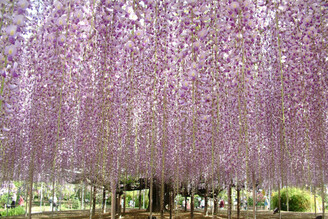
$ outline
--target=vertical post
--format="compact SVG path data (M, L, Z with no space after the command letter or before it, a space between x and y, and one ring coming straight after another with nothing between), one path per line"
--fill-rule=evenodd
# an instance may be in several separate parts
M118 197L116 205L118 206L118 209L117 207L118 211L117 213L120 218L121 214L121 197L122 199L121 194L118 194Z
M105 209L106 197L106 191L104 186L103 189L103 193L102 208L102 213L105 213Z
M119 193L118 195L117 190L115 196L116 194L115 198L116 196L115 206L115 210L116 208L115 213L118 214L119 214L120 208L119 209L120 205L119 202L120 198Z
M152 219L152 214L153 200L153 176L151 175L150 190L150 197L149 195L150 199L149 201L150 209L150 219Z
M28 185L27 187L27 182L25 182L25 199L26 197L25 206L25 217L27 217L27 213L28 213L27 209L28 203L27 199L28 197L28 187L27 189Z
M123 195L123 215L125 215L126 207L126 192L124 192Z
M32 217L32 208L33 192L33 170L31 170L30 177L30 183L29 194L30 192L29 201L29 219L33 218Z
M247 185L248 187L248 182L246 182L245 191L246 189L246 218L248 219L249 214L248 216L249 210L248 208L249 204L249 193L248 189Z
M89 218L92 219L92 200L93 202L92 196L93 198L92 191L92 185L90 185L90 196L89 205L89 209L90 213L89 214Z
M144 188L143 193L143 209L145 209L145 192L146 190Z
M42 212L43 211L42 207L43 195L43 182L41 182L41 191L40 204L40 211Z
M84 210L84 182L82 185L82 198L81 196L82 201L82 205L81 206L82 210Z
M288 187L286 184L286 197L287 201L286 199L287 205L287 211L289 211L289 200L288 191Z
M256 219L256 184L255 179L255 175L253 172L253 181L252 179L253 183L253 218Z
M53 178L53 182L51 183L53 183L52 188L52 197L51 210L52 214L51 214L53 218L54 205L54 201L55 191L55 181Z
M248 197L249 194L248 189L247 185L248 187L248 182L246 182L245 191L246 189L246 218L248 219L248 213L249 199L248 201L249 197L248 199L249 195Z
M132 201L133 207L134 208L135 207L135 203L134 190L132 192L132 197L133 203Z
M212 209L212 217L213 219L218 212L218 200L219 202L217 195L213 195L213 199L214 205Z
M232 208L232 205L231 194L232 196L231 192L232 194L231 184L229 184L228 189L228 205L227 212L228 210L227 214L227 218L230 219L232 218L231 212Z
M139 198L138 205L140 211L141 208L141 188L139 191Z
M205 205L204 208L204 213L207 217L208 213L208 196L207 191L208 193L207 185L206 183L205 195L204 200L205 203L203 204ZM213 208L212 211L213 213Z
M120 210L120 196L117 192L116 190L115 208L115 213L118 214L119 214Z
M111 192L112 190L111 203L111 219L114 219L116 214L115 209L116 211L116 186L112 185Z
M96 212L96 186L94 186L93 195L93 199L92 212L92 216L94 216Z
M191 209L191 219L194 219L194 191L193 186L192 184L191 195L191 201L190 205Z
M8 208L10 193L10 181L8 181L8 195L7 199L6 208L7 209L6 212L7 210L6 216L8 216Z
M314 191L313 189L314 195L314 207L315 213L315 217L317 217L317 212L316 199L316 188L314 185Z
M237 219L240 219L240 188L237 188Z
M188 199L187 198L187 194L185 197L185 206L184 204L185 213L187 210L187 203Z
M268 206L268 210L271 210L271 189L269 184L269 195Z
M105 204L104 213L106 213L107 205L106 207L107 203L107 199L105 197Z
M281 219L281 201L280 186L280 182L279 180L278 187L278 204L279 214L279 218Z
M169 197L170 208L169 206L170 210L170 219L172 219L172 217L173 213L172 213L174 206L174 192L172 191L169 192L170 196L169 195L170 199Z
M323 181L322 184L322 219L325 219L325 189Z
M62 193L63 195L63 188L61 184L60 186L60 194L59 195L61 196L58 197L57 206L57 211L58 209L58 204L59 206L59 211L61 211L61 205L62 207L61 202L63 198Z

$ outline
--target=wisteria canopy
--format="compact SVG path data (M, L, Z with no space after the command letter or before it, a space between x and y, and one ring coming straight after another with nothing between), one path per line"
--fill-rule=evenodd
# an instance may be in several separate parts
M1 121L0 172L2 181L15 180L73 180L77 173L88 179L105 184L116 183L126 177L163 178L166 182L183 183L215 182L216 184L260 182L263 187L273 187L280 183L291 185L319 185L328 183L328 19L328 2L323 0L153 0L44 0L0 0L1 12L0 58L1 74Z

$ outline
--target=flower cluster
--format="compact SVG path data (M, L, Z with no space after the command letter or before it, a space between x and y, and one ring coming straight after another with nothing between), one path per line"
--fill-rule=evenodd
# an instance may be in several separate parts
M2 52L0 57L2 84L0 100L3 115L1 119L0 139L7 148L3 153L13 155L15 151L11 145L18 145L23 153L17 157L18 163L13 169L26 177L31 173L30 168L45 179L49 176L62 176L60 170L73 169L82 172L90 180L107 184L119 181L122 176L143 177L153 177L170 182L185 183L220 179L215 186L231 183L248 183L254 178L265 186L272 186L283 179L294 185L305 184L317 185L323 180L328 183L327 164L319 162L328 158L327 137L327 97L328 83L326 71L327 67L327 4L320 0L302 1L243 1L239 0L205 1L134 1L128 0L74 1L58 0L46 6L24 0L3 5L8 13L2 24L1 46ZM9 160L0 159L1 166L8 166Z

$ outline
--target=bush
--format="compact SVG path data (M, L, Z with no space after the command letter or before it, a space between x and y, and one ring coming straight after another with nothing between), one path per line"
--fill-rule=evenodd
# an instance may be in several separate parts
M139 207L139 192L138 194L135 198L135 206L138 207ZM140 204L142 208L143 205L143 195L141 192L141 203ZM147 206L146 204L146 200L147 200L145 197L145 206Z
M182 206L182 204L185 199L185 197L180 195L178 195L178 205Z
M0 207L3 208L8 201L8 193L6 193L0 196ZM8 204L12 203L11 202L11 199L9 199L9 203Z
M256 206L260 207L265 205L265 197L262 192L257 192L256 195ZM253 193L251 193L248 197L247 201L247 205L250 207L251 206L253 206Z
M257 199L256 206L261 207L259 206L264 206L265 205L265 201L264 201L261 199ZM253 206L253 198L252 197L248 197L248 203L247 201L248 206Z
M199 208L200 204L200 200L198 199L201 198L197 195L195 195L194 198L194 206L195 208Z
M128 191L124 194L126 195L126 200L125 198L126 204L125 202L126 206L126 207L130 207L129 203L131 202L129 201L134 201L136 209L137 208L139 207L139 192L137 191L135 191L134 195L134 199L132 193L134 192L130 191ZM147 192L145 194L145 205L146 209L149 203L149 200ZM141 202L140 204L142 208L143 205L143 192L141 192ZM123 200L123 197L122 198Z
M248 196L247 205L249 206L253 206L253 198L249 197Z
M308 191L306 190L302 190L298 188L288 188L289 204L289 211L296 211L300 212L311 211L311 209L314 209L314 203L313 199L314 199L313 195ZM286 211L287 209L287 195L286 188L285 188L280 191L281 193L281 209ZM279 207L278 206L278 192L275 192L272 197L271 202L273 208ZM321 198L317 196L317 200L321 202Z
M23 207L19 206L15 208L13 208L8 210L8 216L24 215L25 213L25 209ZM6 211L2 211L1 214L2 216L6 216L7 215L7 211L5 210Z
M132 195L126 193L126 197L125 202L127 203L125 203L128 208L129 206L129 204L132 199Z
M79 199L75 198L77 199L73 199L72 202L72 208L75 209L80 209L81 208L81 204Z

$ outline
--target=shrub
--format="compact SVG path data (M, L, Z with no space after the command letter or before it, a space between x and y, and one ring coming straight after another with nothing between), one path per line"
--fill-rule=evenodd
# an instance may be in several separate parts
M8 216L24 215L25 213L25 209L23 207L19 206L15 208L13 208L8 210ZM4 211L2 211L1 214L2 216L6 216L7 214L6 210Z
M128 208L129 206L129 204L132 199L132 196L131 195L126 193L126 197L125 202L127 203L125 203Z
M139 193L135 198L135 206L138 207L139 207ZM143 194L141 194L141 203L140 204L142 208L143 202Z
M72 208L75 209L80 209L81 208L81 204L79 199L76 198L72 200Z
M180 195L178 195L178 205L182 206L182 204L185 199L186 198Z
M264 195L260 192L259 191L256 195L256 206L264 206L265 204L265 199ZM253 206L253 194L251 194L248 198L247 204L249 205L247 206Z
M194 207L197 208L200 206L200 202L199 198L201 198L197 195L195 195L194 198Z
M253 206L253 198L249 197L248 196L248 201L247 202L248 206Z
M0 205L2 209L8 201L8 194L6 193L0 196ZM9 202L11 202L11 199L9 199Z
M289 204L289 210L292 211L296 211L300 212L311 211L311 209L314 209L314 203L313 199L314 199L313 195L308 191L306 190L302 190L298 188L288 188ZM281 190L281 209L286 211L287 209L287 195L286 188L285 188ZM271 202L273 208L279 207L278 206L278 192L275 192L272 197ZM317 196L317 200L321 202L321 198Z

